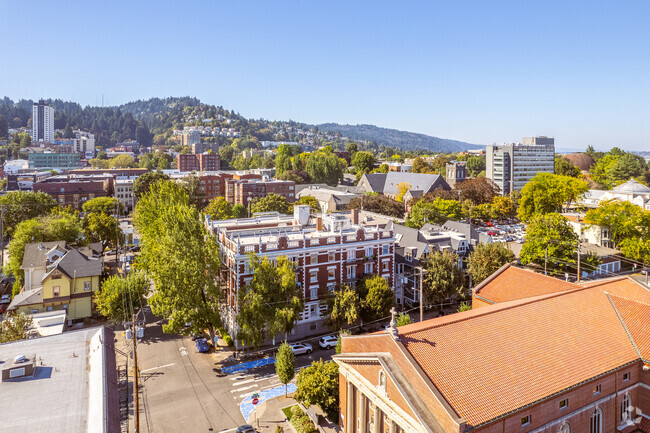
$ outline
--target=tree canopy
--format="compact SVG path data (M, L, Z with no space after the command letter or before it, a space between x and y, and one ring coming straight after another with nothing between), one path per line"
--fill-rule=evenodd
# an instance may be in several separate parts
M562 212L563 208L569 206L583 195L589 188L587 183L582 180L567 176L558 175L550 173L538 173L523 187L519 204L518 216L523 221L528 222L534 216L538 214L545 214L555 212Z
M0 196L0 204L4 209L4 227L5 235L12 236L20 223L30 219L49 214L51 210L57 207L58 203L51 195L41 192L34 192L12 191Z
M476 246L469 257L469 263L467 271L472 278L474 285L478 285L484 280L495 272L505 264L515 260L515 254L507 247L501 243L481 243Z
M411 211L406 221L406 225L413 228L421 228L425 223L438 224L442 224L448 220L460 220L462 216L462 211L460 203L455 200L446 200L438 197L430 202L422 198L412 206Z
M123 278L119 275L112 275L102 282L102 289L94 295L94 299L97 309L102 315L114 322L126 321L130 321L133 314L137 314L144 303L144 297L149 291L150 285L148 280L143 272L131 272Z
M286 214L293 214L293 205L287 201L285 197L274 193L270 193L264 197L254 199L251 205L251 213L267 212L271 212L273 211Z
M89 213L101 213L109 215L114 215L118 208L121 216L124 212L124 208L121 202L119 202L116 198L112 197L98 197L87 201L82 205L82 211Z
M575 251L577 247L578 237L573 230L567 219L558 213L550 213L546 214L539 214L532 217L527 227L525 240L520 255L520 260L523 265L534 263L542 267L545 265L545 257L547 257L547 269L552 273L563 272L575 268L576 258Z
M338 419L337 415L339 404L339 372L338 365L333 361L315 361L308 367L301 369L298 375L296 382L297 390L294 396L296 400L308 406L313 405L318 405L332 419Z
M137 199L139 199L150 190L151 185L159 181L170 180L169 176L161 172L149 172L138 176L134 182L133 189L134 194Z
M279 348L276 356L276 360L275 364L276 372L281 383L285 385L285 397L287 392L287 385L295 376L295 356L289 344L285 341Z
M427 259L425 266L426 272L423 287L424 296L428 303L442 303L451 298L462 296L465 284L464 277L462 271L458 265L458 255L446 251L429 253Z
M358 209L390 216L401 218L404 216L404 204L387 196L379 195L364 195L357 198L353 198L346 206L346 210Z
M361 300L360 305L360 315L364 322L370 322L390 316L390 310L395 304L395 295L385 279L379 275L374 276L362 279L358 284L357 291Z
M346 325L352 325L356 323L360 316L361 312L361 300L357 291L347 286L334 291L333 296L328 301L328 316L327 323L329 328L333 330L340 330Z
M204 209L204 213L210 216L212 220L217 220L228 219L233 218L233 206L223 197L216 197L209 202L208 206Z
M554 170L555 174L565 176L573 177L578 178L581 176L581 172L579 168L566 158L556 154L555 159Z
M16 311L11 311L6 314L4 319L0 324L0 344L8 343L14 341L25 339L28 337L28 333L33 321L32 317L22 313L16 313Z

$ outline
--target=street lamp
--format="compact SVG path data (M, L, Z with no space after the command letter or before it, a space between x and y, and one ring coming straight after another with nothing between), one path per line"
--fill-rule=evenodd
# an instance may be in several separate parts
M251 193L248 193L247 202L248 200L248 216L250 219L251 215L251 206L252 200Z

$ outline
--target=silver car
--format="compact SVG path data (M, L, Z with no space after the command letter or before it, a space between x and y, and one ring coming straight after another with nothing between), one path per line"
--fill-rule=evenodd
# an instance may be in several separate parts
M308 354L312 353L313 350L311 345L307 343L295 343L290 345L291 348L294 354L295 355Z

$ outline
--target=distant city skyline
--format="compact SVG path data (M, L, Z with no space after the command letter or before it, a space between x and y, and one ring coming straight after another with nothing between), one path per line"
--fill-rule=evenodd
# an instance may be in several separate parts
M644 21L650 12L650 3L642 2L481 2L445 3L423 2L404 5L388 2L222 2L198 1L180 4L175 2L44 2L33 8L15 0L0 1L4 24L0 29L0 47L5 59L0 65L0 96L21 99L59 98L89 105L114 105L152 97L195 96L205 103L223 106L247 117L310 123L369 124L484 145L520 141L523 136L540 135L556 137L556 148L584 149L588 144L601 151L616 146L630 150L650 150L650 82L647 78L650 60L645 54L650 37Z

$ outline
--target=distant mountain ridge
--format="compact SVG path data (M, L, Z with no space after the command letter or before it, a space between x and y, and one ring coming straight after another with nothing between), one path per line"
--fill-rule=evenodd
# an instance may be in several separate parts
M334 133L339 132L344 136L354 140L360 140L375 141L376 143L391 147L409 150L424 150L436 152L455 152L467 150L484 148L485 146L431 136L425 134L402 131L394 129L384 128L366 124L354 125L342 125L334 123L324 123L316 126L321 130Z

